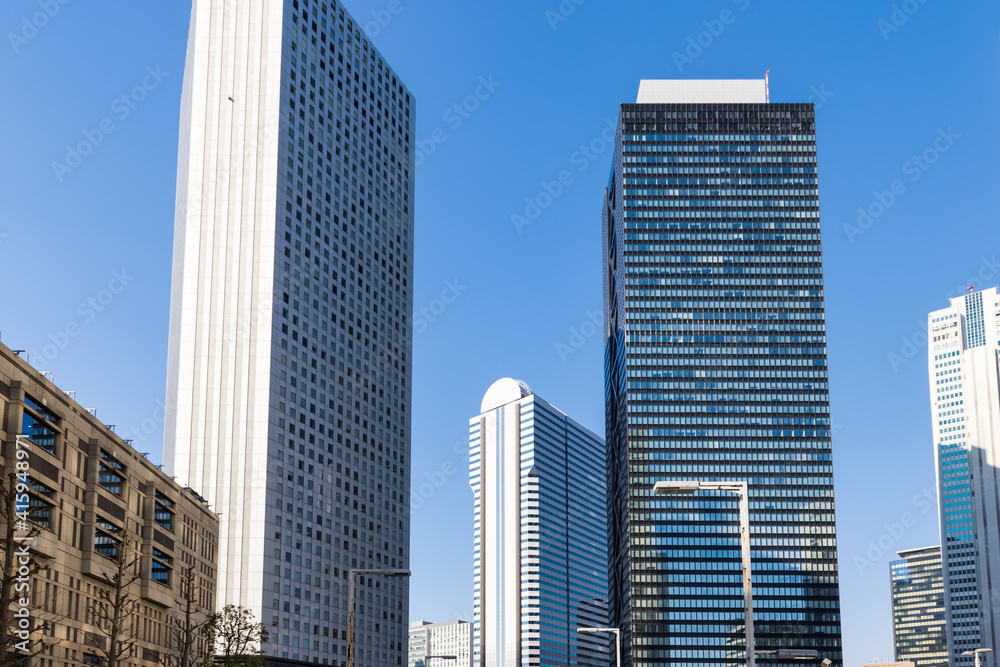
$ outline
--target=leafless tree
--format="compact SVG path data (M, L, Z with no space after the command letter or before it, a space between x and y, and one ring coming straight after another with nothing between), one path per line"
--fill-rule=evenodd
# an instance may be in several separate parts
M189 565L184 571L181 583L181 594L182 608L176 611L168 620L167 639L167 650L160 653L160 662L166 667L199 667L204 664L204 654L198 651L197 641L203 636L202 629L208 621L198 609L195 604L196 585L194 567Z
M140 553L136 542L126 528L119 535L119 541L114 566L105 569L103 575L105 586L98 587L98 599L94 604L92 615L103 636L103 645L95 646L96 650L103 655L105 667L119 667L123 659L130 655L136 643L138 626L137 618L138 596L133 590L133 585L140 577Z
M37 600L31 593L37 574L46 568L41 561L45 557L33 547L41 531L36 524L31 523L28 497L29 481L25 466L19 471L17 463L22 457L15 455L5 457L6 467L0 474L0 550L2 557L0 576L0 620L3 630L0 634L0 667L14 667L44 652L54 641L46 642L37 638L54 622L54 614L33 608L26 612L32 599ZM8 443L8 454L13 447L12 443ZM55 607L54 601L47 601L49 606ZM35 633L36 641L30 639ZM16 451L23 451L19 446Z

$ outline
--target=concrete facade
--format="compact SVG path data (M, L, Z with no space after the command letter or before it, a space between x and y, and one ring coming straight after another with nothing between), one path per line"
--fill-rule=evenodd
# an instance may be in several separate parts
M1000 297L995 287L951 299L949 307L928 314L928 358L933 438L937 470L944 586L950 666L971 667L975 659L961 653L983 647L995 650L981 656L982 667L997 667L1000 638L1000 468Z
M219 603L248 606L272 631L264 650L268 657L336 665L347 662L348 576L349 570L409 567L409 495L415 100L358 24L336 0L194 0L182 92L164 438L164 467L199 490L221 514ZM407 642L408 581L370 576L359 582L354 667L385 667L403 664Z
M457 620L433 624L422 620L410 624L409 631L408 667L472 667L473 645L473 624L465 621ZM454 660L428 656L455 656Z
M219 520L196 491L180 486L120 437L4 345L0 345L0 439L3 443L2 469L6 478L21 460L28 463L29 523L37 533L32 558L42 567L31 583L31 612L35 620L51 623L51 627L32 636L31 641L49 644L43 654L47 667L72 667L93 663L101 657L95 646L105 641L94 612L101 588L109 589L104 573L116 567L115 554L127 553L121 539L130 534L138 546L140 578L129 588L139 598L134 616L137 639L128 665L157 666L162 653L168 652L170 617L182 612L182 575L188 566L194 567L195 617L200 620L215 610ZM27 453L27 458L19 458L18 449Z

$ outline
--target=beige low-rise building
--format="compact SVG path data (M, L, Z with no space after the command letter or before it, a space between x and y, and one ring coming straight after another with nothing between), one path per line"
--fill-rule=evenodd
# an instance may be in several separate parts
M153 667L177 652L172 619L183 618L187 602L183 592L186 572L192 567L194 620L198 623L215 610L219 519L195 491L182 487L6 346L0 344L0 466L7 481L20 462L27 484L28 523L16 522L21 540L35 534L30 559L42 568L32 577L28 611L34 629L26 647L41 651L39 665L54 667L104 664L101 647L109 645L102 621L100 590L112 590L107 581L121 557L127 563L137 562L138 578L126 589L135 601L130 617L134 643L122 665ZM201 652L200 637L193 648Z

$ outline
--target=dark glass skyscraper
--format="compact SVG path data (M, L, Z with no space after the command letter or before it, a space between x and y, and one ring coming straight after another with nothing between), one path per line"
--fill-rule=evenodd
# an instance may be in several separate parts
M603 213L610 624L621 628L625 664L686 666L746 664L737 498L703 491L691 496L652 496L652 486L659 480L747 480L749 487L757 651L803 646L841 665L841 638L814 112L813 104L766 103L765 81L642 81L637 103L621 105L614 160ZM763 665L781 662L773 655L758 658Z

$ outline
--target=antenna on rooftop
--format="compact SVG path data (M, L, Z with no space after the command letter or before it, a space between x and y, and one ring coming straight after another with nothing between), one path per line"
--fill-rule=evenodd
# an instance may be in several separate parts
M769 103L769 70L767 70L765 74L765 86L766 102Z

